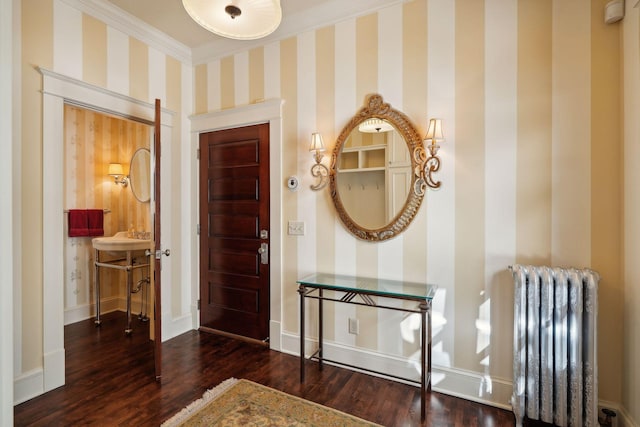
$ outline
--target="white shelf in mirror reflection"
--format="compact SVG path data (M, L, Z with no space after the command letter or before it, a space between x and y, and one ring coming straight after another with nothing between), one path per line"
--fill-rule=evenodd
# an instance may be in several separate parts
M347 147L343 148L340 158L339 172L353 172L362 171L385 170L387 160L386 159L386 144L384 145L375 145L367 146Z

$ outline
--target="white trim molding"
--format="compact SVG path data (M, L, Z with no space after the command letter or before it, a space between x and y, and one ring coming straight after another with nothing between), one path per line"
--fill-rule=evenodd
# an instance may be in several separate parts
M156 106L41 68L37 68L43 77L43 142L43 158L48 159L43 164L43 212L47 212L43 227L43 300L48 301L43 306L43 351L44 363L42 375L42 382L38 387L34 387L35 380L30 376L28 381L16 380L16 388L21 392L15 394L18 400L25 396L33 397L63 385L65 376L64 339L64 265L62 257L64 244L64 222L63 187L58 184L63 181L64 124L64 104L68 103L112 115L153 124ZM161 115L162 126L165 143L171 144L171 130L175 113L163 108ZM163 289L164 307L171 307L171 293ZM31 389L18 388L17 383L23 384Z
M14 379L14 400L13 404L17 405L40 395L44 393L43 387L44 381L43 368L38 368L22 374Z
M446 367L433 365L432 374L432 389L437 392L496 407L507 410L511 410L510 400L512 392L512 382L506 379L491 377L481 373ZM420 374L417 368L420 362L409 357L394 356L360 348L344 345L328 340L323 340L323 352L326 358L353 365L361 366L367 374L376 376L385 377L365 370L371 370L381 372L386 372L397 377L407 378L407 381L391 378L396 381L419 387L419 385L410 381L420 381ZM282 352L294 355L299 355L299 334L283 331L282 336ZM318 344L316 339L305 339L306 352L316 348ZM312 369L310 365L307 369Z
M287 13L286 6L283 10L283 19L277 30L270 35L260 39L239 41L226 38L218 37L208 43L192 48L193 66L209 62L273 42L281 40L309 31L367 14L408 1L409 0L330 0L324 1L294 13Z
M614 402L603 400L598 400L598 415L601 419L603 416L602 409L605 408L613 410L616 414L616 417L612 421L612 427L640 427L638 423L634 421L628 411L621 405Z
M133 37L154 48L185 63L191 65L192 61L191 49L187 46L177 41L159 30L136 17L126 12L109 2L102 0L58 0L64 2L70 6L99 20L129 36Z
M282 320L282 214L282 195L283 179L281 171L282 157L282 109L283 101L279 99L272 99L240 107L191 116L192 148L193 152L197 152L200 133L246 126L261 123L269 123L270 179L270 314L270 333L279 332L279 325ZM199 280L194 280L192 286L192 296L191 307L197 311L193 313L194 329L198 328L199 316L197 309L197 301L199 297ZM198 249L193 249L192 271L199 271L200 259ZM190 230L195 230L198 223L198 215L199 209L195 209L188 220L191 224ZM270 348L274 350L280 350L280 337L270 336ZM191 187L193 193L198 194L198 174L191 175ZM194 248L199 248L198 236L194 232L190 242L183 242ZM191 170L199 171L197 156L192 156L191 163Z
M14 392L13 388L14 344L14 260L17 256L14 251L14 188L14 166L12 162L15 144L14 133L14 99L12 95L14 68L14 33L19 33L19 29L14 27L14 7L20 5L12 0L0 0L0 92L4 95L0 101L0 142L0 192L3 196L0 201L0 233L3 237L0 241L0 271L2 275L0 282L0 425L13 425L13 406Z

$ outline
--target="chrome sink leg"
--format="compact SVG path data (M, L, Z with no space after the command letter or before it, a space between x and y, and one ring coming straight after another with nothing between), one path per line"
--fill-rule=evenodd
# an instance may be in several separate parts
M95 302L96 316L94 322L96 327L101 325L100 314L100 291L99 268L98 264L99 260L99 252L97 249L93 251L95 252L94 259L94 270Z
M131 302L132 280L132 256L131 251L127 251L127 266L129 267L126 271L126 287L127 285L126 294L126 299L127 321L127 327L124 332L128 335L132 334L131 319Z

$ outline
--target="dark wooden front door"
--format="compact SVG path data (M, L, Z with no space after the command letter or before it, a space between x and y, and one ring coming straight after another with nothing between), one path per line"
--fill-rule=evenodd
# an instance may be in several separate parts
M269 307L269 124L263 124L201 134L199 142L200 154L200 292L201 305L200 322L201 328L237 335L263 341L268 339Z

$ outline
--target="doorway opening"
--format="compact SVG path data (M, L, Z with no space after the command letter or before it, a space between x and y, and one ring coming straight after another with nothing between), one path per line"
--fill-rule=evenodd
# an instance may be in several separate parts
M64 204L68 219L65 223L64 237L64 326L95 316L94 250L92 244L92 238L99 235L112 236L118 232L151 233L151 219L150 202L143 203L136 199L129 179L131 159L138 149L150 149L152 130L148 124L120 118L65 103L64 111ZM99 269L101 289L101 313L126 310L126 271L103 268ZM143 319L147 319L150 312L150 271L148 267L132 270L132 277L134 286L131 301L132 312L136 312ZM92 230L89 236L78 235L69 229L71 210L89 210L102 211L102 231ZM123 182L117 182L108 175L110 163L122 166L124 176L120 178ZM141 265L149 262L143 258L144 254L136 251L133 262ZM120 253L106 253L104 261L122 257ZM150 180L150 170L146 170L146 179Z
M43 282L43 300L48 301L43 306L42 328L43 342L43 369L28 381L29 395L33 396L41 394L65 384L64 313L64 245L66 216L64 202L64 190L61 185L64 181L64 104L71 104L118 117L128 118L150 124L156 122L156 109L153 105L70 78L42 68L38 68L43 77L42 152L44 160L42 170L43 211L48 218L43 224L42 234ZM161 111L163 135L166 143L170 145L174 114L168 111ZM163 277L171 271L170 267L162 270ZM170 302L170 292L162 292Z

